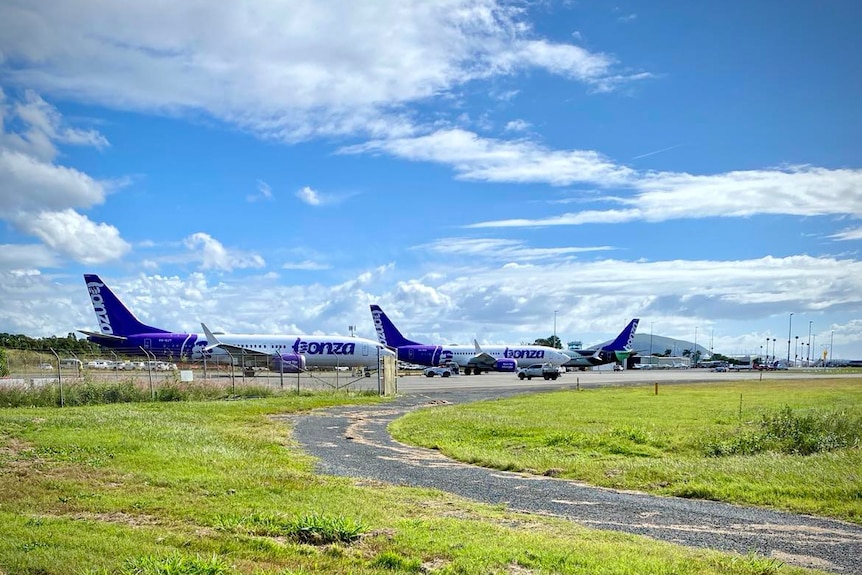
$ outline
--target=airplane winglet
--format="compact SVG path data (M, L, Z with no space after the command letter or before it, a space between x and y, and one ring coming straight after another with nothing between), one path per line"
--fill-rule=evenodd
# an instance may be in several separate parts
M476 354L479 355L483 354L484 353L479 344L478 345L478 341L474 338L474 342Z
M207 345L204 349L205 351L209 351L221 345L221 343L215 335L210 331L206 325L202 321L201 326L207 339Z

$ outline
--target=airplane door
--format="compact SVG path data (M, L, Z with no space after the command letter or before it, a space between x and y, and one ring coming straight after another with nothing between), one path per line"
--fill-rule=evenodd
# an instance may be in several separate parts
M369 354L368 345L363 343L362 346L362 355L367 357Z
M147 338L145 340L144 338L143 347L146 349L151 349L152 345L151 344L151 339Z

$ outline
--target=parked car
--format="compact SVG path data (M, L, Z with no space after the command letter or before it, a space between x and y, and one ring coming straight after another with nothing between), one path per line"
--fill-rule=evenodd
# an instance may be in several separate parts
M543 364L533 364L525 368L522 368L518 373L518 378L522 380L526 379L530 380L534 377L541 377L546 380L556 380L560 375L560 369L552 364L548 363Z
M427 377L433 377L437 376L444 377L449 377L453 375L460 375L460 368L455 362L451 362L445 365L436 366L432 367L428 367L423 370L423 374Z

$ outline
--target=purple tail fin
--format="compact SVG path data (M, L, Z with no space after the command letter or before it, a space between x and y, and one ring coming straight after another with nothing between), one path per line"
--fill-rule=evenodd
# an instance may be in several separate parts
M639 321L639 319L633 319L611 344L602 349L610 351L616 351L630 349Z
M85 273L84 278L99 325L100 333L107 335L126 336L143 333L168 333L168 331L143 324L135 317L97 275Z
M378 305L372 304L370 307L373 321L380 343L387 347L394 348L415 345L422 345L420 343L406 339L399 331Z

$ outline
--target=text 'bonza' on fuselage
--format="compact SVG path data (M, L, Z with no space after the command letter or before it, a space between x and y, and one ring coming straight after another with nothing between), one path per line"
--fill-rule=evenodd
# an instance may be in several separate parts
M462 368L465 374L478 374L484 371L501 371L514 372L517 368L540 362L560 366L571 359L560 351L552 347L533 345L501 345L481 346L474 340L474 345L426 345L405 338L379 306L371 305L370 310L379 341L391 349L395 349L399 360L419 365L432 366L455 362Z

